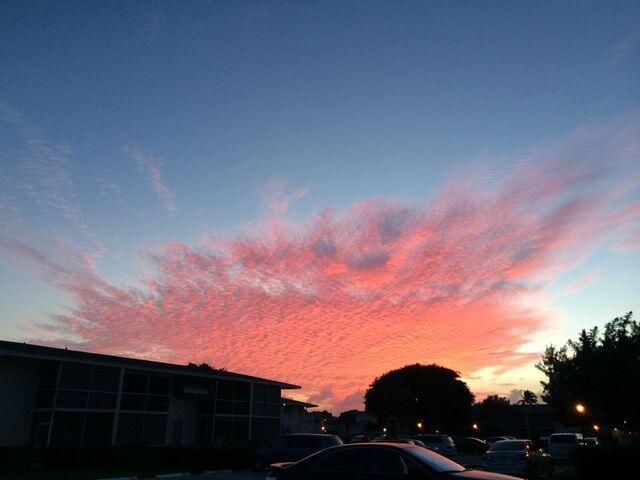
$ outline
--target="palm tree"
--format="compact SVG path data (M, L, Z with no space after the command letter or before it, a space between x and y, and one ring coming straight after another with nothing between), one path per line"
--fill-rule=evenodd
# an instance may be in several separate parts
M533 405L538 404L538 400L537 395L533 392L529 390L524 390L522 391L521 392L521 398L518 403L521 405Z

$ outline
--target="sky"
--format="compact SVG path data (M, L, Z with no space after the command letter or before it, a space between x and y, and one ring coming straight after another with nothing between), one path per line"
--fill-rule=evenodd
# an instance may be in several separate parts
M581 331L640 307L640 3L633 1L454 1L352 2L332 1L49 2L0 0L0 338L182 363L193 361L304 386L292 394L337 412L362 406L362 395L371 382L386 371L413 363L436 363L459 371L478 399L493 393L510 396L525 388L539 392L541 376L534 366L547 344L561 345Z

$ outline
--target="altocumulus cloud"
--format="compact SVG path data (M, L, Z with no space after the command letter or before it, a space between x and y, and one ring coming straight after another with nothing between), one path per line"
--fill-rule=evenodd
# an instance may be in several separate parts
M325 406L354 407L360 402L359 392L384 371L412 362L437 362L469 374L490 366L503 371L530 363L534 356L521 351L526 343L560 316L541 287L583 261L596 249L639 222L638 165L640 146L637 111L609 126L580 129L560 144L529 154L498 181L464 177L452 182L423 204L407 205L372 198L341 211L324 210L300 223L281 222L278 228L266 228L236 237L207 236L198 245L170 244L146 254L150 264L138 288L121 288L102 278L89 261L65 263L13 239L4 239L4 248L39 265L39 276L71 296L68 311L37 327L55 344L176 361L206 361L219 366L300 383L310 397L320 399Z

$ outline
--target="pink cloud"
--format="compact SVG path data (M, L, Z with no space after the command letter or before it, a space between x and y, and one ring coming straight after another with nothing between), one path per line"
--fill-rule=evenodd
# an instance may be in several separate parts
M542 154L531 155L500 182L488 188L475 179L465 178L450 183L425 204L411 206L373 198L341 211L323 210L305 221L256 230L234 238L210 236L197 245L171 244L147 254L149 269L141 279L144 288L116 287L100 276L90 263L42 253L18 240L4 241L4 249L38 265L39 277L69 294L72 302L68 310L42 326L58 345L181 362L205 362L235 370L302 384L308 397L326 407L356 407L363 390L381 373L412 362L439 363L468 374L492 366L497 374L531 363L537 355L519 352L532 335L549 326L554 310L542 294L541 286L580 263L640 213L634 191L617 188L619 173L636 168L638 125L636 113L611 126L587 129Z

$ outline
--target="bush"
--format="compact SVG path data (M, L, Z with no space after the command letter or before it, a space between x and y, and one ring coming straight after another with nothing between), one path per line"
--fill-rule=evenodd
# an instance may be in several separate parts
M605 445L596 447L580 447L575 449L572 455L577 475L580 480L600 480L608 478L627 478L628 473L637 470L636 464L637 460L640 455L640 447L636 445L626 445L622 446L612 445Z
M4 472L8 471L21 469L29 466L32 461L32 449L29 447L0 447L0 472Z
M126 447L122 446L104 447L56 447L42 449L39 453L39 460L44 466L53 468L76 467L101 467L124 466L147 467L167 469L183 469L189 471L195 471L213 469L242 469L250 465L250 459L257 445L249 444L236 445L231 444L219 446L190 446Z

